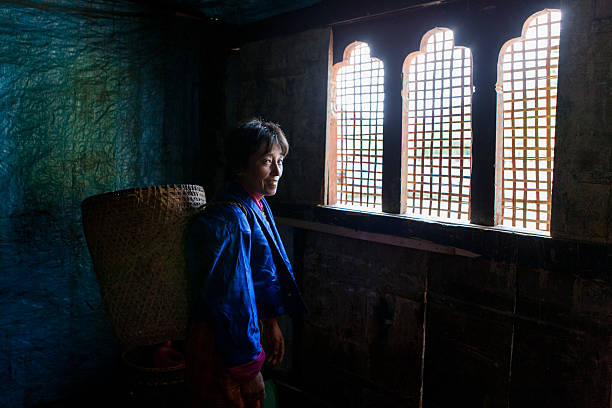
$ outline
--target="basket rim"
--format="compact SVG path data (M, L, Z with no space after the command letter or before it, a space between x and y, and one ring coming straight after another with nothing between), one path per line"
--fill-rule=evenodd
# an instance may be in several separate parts
M183 183L176 184L168 184L148 185L118 190L114 191L110 191L86 197L82 202L82 206L89 202L103 198L112 197L120 198L122 196L141 190L155 188L165 188L188 187L193 187L200 188L203 192L204 190L203 186L197 184Z

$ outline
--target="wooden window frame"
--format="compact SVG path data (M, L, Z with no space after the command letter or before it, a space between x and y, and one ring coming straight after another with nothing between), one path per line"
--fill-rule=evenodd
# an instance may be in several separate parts
M405 214L420 218L431 218L462 223L469 223L470 207L471 154L472 130L471 126L473 85L473 58L469 47L456 45L453 30L443 27L435 27L426 32L422 37L419 50L409 54L404 61L402 69L403 74L402 99L402 171L406 173L407 181L402 187L407 191L401 195L408 201L411 192L408 188L409 183L414 186L412 197L419 196L419 205L405 203ZM418 109L419 98L411 99L410 94L418 96L419 92L423 94L422 102L441 102L436 116L436 105L431 106L432 115L422 114L422 119L432 119L432 124L429 139L427 135L427 123L423 123L423 128L421 141L418 136L418 110L428 111L426 106ZM440 34L444 35L443 43L450 42L450 48L435 53L444 54L439 61L436 57L432 62L424 61L419 64L419 57L426 58L431 55L427 49L430 39ZM455 106L450 102L456 98L452 94L457 87L460 91L461 104L459 106L461 120L460 125L459 149L460 153L458 157L453 157L455 128L453 121ZM448 69L448 77L431 78L432 83L431 98L427 98L427 74L438 71L436 65L448 63L449 68L439 67L443 74ZM436 141L440 143L438 158L438 174L433 174L434 164L426 165L425 160L434 161L435 145L430 146L432 151L429 157L424 154L427 149L426 143ZM451 163L455 160L459 160L459 193L455 194L451 182L457 179L452 173L454 168ZM464 198L464 186L467 191L467 204L464 212L461 200L456 210L452 209L453 197ZM443 146L445 119L448 119L448 146ZM448 170L448 192L442 191L442 179L447 178L443 173ZM461 53L461 68L454 67L456 51ZM444 94L448 90L448 115L444 115ZM415 160L412 182L408 173L410 168L409 159ZM417 159L421 159L421 172L417 174L416 163ZM418 80L419 66L424 68L423 79ZM465 75L466 64L464 60L469 57L469 75ZM439 134L435 129L434 118L439 120ZM461 73L458 77L452 74L454 69L460 69ZM445 211L449 214L456 213L456 217L439 215ZM462 81L458 87L453 84L459 77ZM410 122L410 113L414 113L415 123ZM464 157L465 148L470 150L469 157ZM411 74L411 66L413 62L417 69ZM429 201L429 209L424 207L423 201ZM469 104L463 104L467 96L470 100ZM418 104L413 109L409 108L411 103ZM415 126L415 133L409 130L410 126ZM422 151L420 158L417 152L420 147ZM469 78L469 84L465 84L465 77ZM466 127L466 114L470 118ZM465 160L469 160L466 173ZM443 155L444 150L448 150L448 156ZM444 160L448 160L448 166L443 165ZM432 207L433 202L437 202L437 208ZM444 210L442 206L445 202L448 208ZM438 177L438 183L434 183L434 177ZM440 90L435 84L441 82ZM423 180L430 177L429 184ZM409 86L416 84L412 91ZM418 90L421 82L423 90ZM436 92L440 92L440 97L436 97ZM428 193L429 200L423 198ZM469 132L470 136L466 138L465 133ZM464 92L468 87L469 95ZM450 62L447 54L451 53ZM438 192L432 191L437 186ZM430 174L426 174L429 166ZM426 68L432 63L431 69ZM448 86L443 85L448 80ZM428 185L430 191L425 191ZM410 80L416 76L415 81ZM468 180L465 184L464 177ZM414 153L410 156L412 149ZM442 198L448 196L447 200Z
M554 38L549 32L546 58L549 63L553 49L557 49L557 66L546 65L546 85L544 89L537 85L541 78L534 73L534 78L528 79L525 74L528 68L524 66L524 56L520 59L521 68L512 67L509 73L512 77L509 81L504 79L506 72L503 68L505 56L517 54L511 49L520 44L520 51L525 54L526 41L540 41L539 35L534 39L527 38L527 34L533 22L543 15L548 15L548 28L550 28L552 14L562 10L546 8L531 15L523 23L521 36L508 40L500 49L497 66L498 80L496 84L497 98L495 205L495 225L500 227L514 229L526 232L550 234L552 199L552 189L554 165L554 141L556 110L556 103L552 107L550 101L557 98L557 75L551 75L551 68L558 68L558 54L559 44L552 46L550 40L561 38ZM522 97L517 99L513 96L509 101L504 100L504 92L517 93L513 84L510 91L504 91L503 82L515 82L514 73L520 73L521 91ZM511 225L505 224L504 205L510 201L504 195L505 190L512 192ZM528 196L528 172L535 172L535 204ZM530 203L536 206L536 228L528 228L527 225L530 221L527 215ZM546 203L540 199L540 172L546 172ZM526 93L529 89L527 81L534 81L533 108L528 108L527 104L530 100ZM504 188L506 180L503 174L507 171L513 172L512 189ZM540 139L539 128L546 128L545 138L547 146L543 149L539 146ZM546 160L548 164L545 169L540 169L540 150L546 150ZM529 150L534 152L534 169L530 170L527 165ZM546 106L541 108L539 95L541 88L546 90ZM530 127L533 127L533 147L527 147ZM541 212L540 207L546 205L546 220L540 220ZM534 126L528 126L529 112L533 110ZM537 71L542 69L538 64L540 58L536 56L533 69ZM521 208L517 208L517 194L521 192ZM514 116L517 109L515 104L522 105L519 117ZM505 103L513 103L513 108L509 111L505 110ZM546 119L546 126L539 126L538 119ZM505 146L505 140L510 140L513 145L509 148ZM524 176L517 181L516 175L519 171ZM512 162L512 168L505 167L507 160ZM524 123L518 128L513 124L518 121ZM522 146L515 146L516 139L520 139ZM512 133L511 138L505 135L506 129ZM506 158L505 151L511 150L511 156ZM517 217L518 210L522 211L523 217ZM525 184L524 188L517 187L517 183ZM507 119L512 123L511 127L506 126ZM517 151L521 151L522 156L517 159ZM544 117L539 116L542 110L546 112ZM537 52L541 49L537 45L533 52ZM511 120L506 118L506 113L510 113ZM540 228L541 224L545 224L545 229ZM515 132L523 134L515 137ZM515 65L513 58L510 63ZM551 79L556 83L551 85ZM519 167L518 162L524 164Z
M382 201L383 213L429 223L433 221L445 224L446 220L413 217L405 214L405 186L406 180L402 157L403 148L402 127L402 65L407 55L418 49L423 34L432 28L441 26L450 28L455 33L455 43L470 48L473 55L473 83L475 91L472 97L472 164L470 192L470 224L449 222L458 225L495 227L495 170L497 127L497 93L495 87L497 80L497 60L502 45L516 35L518 21L523 22L533 14L547 8L560 8L560 0L532 0L526 3L496 1L494 8L467 7L465 3L455 2L437 6L420 7L400 13L369 17L330 24L332 36L330 43L330 75L332 65L342 60L343 52L347 45L356 40L368 43L374 56L384 61L385 77L383 197ZM327 200L323 204L333 206L333 201ZM328 119L328 141L331 132ZM328 188L323 196L328 199ZM329 159L325 169L329 172ZM330 181L330 177L326 177L325 182Z
M333 65L331 72L328 102L328 121L329 125L327 169L327 204L342 207L369 207L367 201L365 206L359 206L354 203L339 203L337 195L338 191L338 171L337 167L338 159L338 150L337 146L338 134L337 130L339 122L342 126L342 119L338 118L335 108L337 100L337 91L339 88L337 81L337 77L341 69L351 65L350 60L351 55L359 46L364 45L369 46L366 42L360 41L354 41L344 49L342 61ZM377 206L375 201L373 207L366 209L369 211L380 212L382 208L382 196L381 203ZM372 61L380 62L384 71L384 64L377 58L370 55ZM376 175L377 171L375 169L374 174L374 189L377 190L376 181ZM384 157L380 156L381 162L380 164L384 170ZM374 166L378 165L378 155L376 155ZM378 196L375 191L374 197ZM384 124L383 126L383 135L384 133ZM369 133L370 138L373 135ZM384 155L384 146L382 151ZM360 196L364 194L360 192Z

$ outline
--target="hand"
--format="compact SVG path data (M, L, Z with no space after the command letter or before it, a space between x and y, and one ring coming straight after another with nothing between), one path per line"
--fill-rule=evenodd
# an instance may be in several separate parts
M247 406L251 406L255 402L259 400L263 400L266 395L265 391L265 387L263 379L261 372L252 379L245 382L240 385L240 390L242 398L247 402Z
M266 353L266 361L273 366L274 366L282 362L284 356L285 348L284 339L276 318L263 319L264 337L264 342L265 344L264 349Z

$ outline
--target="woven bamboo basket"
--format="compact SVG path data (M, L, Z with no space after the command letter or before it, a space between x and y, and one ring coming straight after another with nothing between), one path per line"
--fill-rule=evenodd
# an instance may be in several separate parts
M184 230L190 218L205 202L205 194L202 187L195 185L161 185L124 190L88 197L82 203L83 227L106 310L117 338L126 347L160 344L168 340L184 340L188 321L189 297L189 287L184 254Z

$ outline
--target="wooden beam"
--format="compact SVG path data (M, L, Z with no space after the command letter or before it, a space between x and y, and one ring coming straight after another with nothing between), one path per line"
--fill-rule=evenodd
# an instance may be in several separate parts
M389 245L451 255L456 255L471 258L481 257L481 255L455 247L437 244L433 242L421 239L400 237L386 234L374 233L333 225L282 217L275 217L276 221L280 224L302 229L346 237Z

